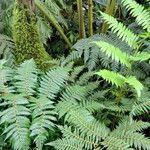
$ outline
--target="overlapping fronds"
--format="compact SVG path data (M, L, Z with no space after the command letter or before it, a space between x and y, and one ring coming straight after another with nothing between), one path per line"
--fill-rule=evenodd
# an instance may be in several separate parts
M137 42L139 37L136 35L130 30L120 22L116 21L118 20L113 17L107 14L101 12L102 17L107 24L109 24L109 27L113 33L116 33L119 38L127 43L128 43L128 45L134 48L137 48Z
M122 0L122 3L125 8L129 11L130 11L131 15L133 15L136 19L137 23L143 27L143 29L147 29L148 32L150 32L150 15L149 11L145 9L142 5L138 4L135 0Z

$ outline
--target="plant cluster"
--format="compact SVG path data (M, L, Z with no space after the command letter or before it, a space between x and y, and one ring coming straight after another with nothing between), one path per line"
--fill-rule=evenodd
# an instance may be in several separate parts
M83 0L77 0L76 3L79 21L79 40L73 46L70 53L65 57L66 54L57 59L38 57L40 54L49 56L44 48L43 43L48 47L47 43L39 39L47 39L46 28L40 38L40 32L47 26L38 28L37 23L48 25L47 20L49 20L54 29L58 31L60 35L70 48L72 44L60 24L67 25L61 13L60 15L60 8L68 9L63 1L52 0L51 3L47 0L35 0L35 6L39 9L37 21L34 12L27 7L17 4L14 10L15 25L13 32L14 38L12 39L5 35L0 36L1 51L2 57L0 61L0 149L25 150L33 149L42 150L54 149L55 150L150 150L150 135L149 131L150 127L150 55L149 50L150 46L149 42L150 34L150 15L148 10L142 5L133 0L109 1L98 1L94 2L90 0L84 6L96 6L100 3L102 8L106 6L105 12L101 11L95 13L100 15L102 23L100 34L94 34L93 22L94 14L92 7L88 7L88 26L84 20L86 12L83 11L81 5ZM120 20L113 15L119 10L116 10L116 5L130 16L130 23L125 19ZM43 66L43 63L56 64L52 66ZM73 3L71 0L67 0L65 4L69 5ZM19 59L21 63L17 65L13 63ZM13 56L8 58L8 53ZM91 37L85 38L86 34ZM86 29L88 29L88 33L85 33ZM135 23L131 23L133 19ZM43 52L39 51L41 48Z

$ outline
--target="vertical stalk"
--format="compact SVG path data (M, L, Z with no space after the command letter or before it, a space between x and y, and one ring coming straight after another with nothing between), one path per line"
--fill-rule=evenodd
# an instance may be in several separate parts
M85 36L85 32L84 19L83 11L82 4L83 4L82 0L77 0L77 5L78 13L79 27L79 35L80 39L84 38Z
M89 36L92 36L93 34L93 0L88 0L88 28Z
M113 16L113 15L115 8L116 4L116 0L108 0L105 12L106 13L112 16ZM106 33L108 29L108 27L109 27L107 23L103 23L101 32L104 33Z
M36 6L40 11L48 20L49 21L51 22L54 27L55 27L62 37L67 44L68 44L69 48L73 47L72 46L71 42L69 40L65 34L62 27L60 25L57 21L49 11L44 4L45 3L41 3L43 2L39 0L35 0L35 4Z

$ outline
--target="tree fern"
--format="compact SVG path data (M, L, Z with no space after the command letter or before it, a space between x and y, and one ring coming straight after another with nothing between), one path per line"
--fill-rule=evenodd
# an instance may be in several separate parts
M134 0L122 0L122 3L125 8L129 11L130 11L130 12L136 19L137 23L143 27L145 30L146 28L149 33L150 31L150 15L148 11L149 10L146 10L143 6L139 4Z

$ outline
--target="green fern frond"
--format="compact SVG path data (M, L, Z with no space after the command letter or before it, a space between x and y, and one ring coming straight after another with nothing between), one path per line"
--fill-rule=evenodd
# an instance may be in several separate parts
M143 134L136 132L135 133L131 132L127 132L124 136L124 138L129 144L130 142L131 147L133 144L135 148L138 149L148 150L150 147L150 139L145 137Z
M131 66L129 59L129 57L126 53L122 52L121 51L120 49L106 42L102 41L97 41L99 42L92 42L94 43L100 48L101 48L100 50L105 53L108 57L117 62L119 62L124 65L125 65L130 68Z
M29 96L34 95L37 82L37 70L36 65L33 59L26 61L20 65L17 69L15 77L14 77L16 81L15 83L16 89L17 87L18 92L25 94L27 96Z
M98 72L94 74L96 74L100 76L107 81L112 84L118 86L116 87L121 87L125 86L125 83L127 83L136 90L138 97L142 96L141 95L141 91L143 90L143 86L134 76L126 77L125 77L118 73L110 71L103 69L105 70L101 70Z
M148 100L141 102L136 102L133 106L131 113L131 115L136 116L146 113L148 113L150 110L150 101L148 98Z
M85 149L91 150L94 146L95 145L99 144L95 142L94 139L90 138L86 135L81 134L79 130L75 128L73 132L71 126L67 127L69 126L62 126L64 127L60 126L59 128L63 134L64 139L65 138L74 140L74 139L79 141L83 144L81 145L84 145L84 149Z
M50 70L50 71L45 74L47 75L45 75L41 78L39 92L40 94L38 95L43 96L43 95L46 96L51 99L55 98L58 93L59 91L60 93L60 89L65 85L65 83L69 78L69 70L68 68L58 67L58 68Z
M94 113L92 112L99 111L101 109L107 108L106 107L106 106L100 103L93 100L83 100L81 104L81 107L86 108L89 112Z
M8 82L12 80L13 76L13 70L10 68L5 66L6 61L4 60L0 60L0 94L6 94L10 93L14 91L14 87L13 86L9 86L8 83Z
M48 131L51 130L53 131L55 126L54 120L55 122L56 120L56 119L54 115L56 115L56 111L55 113L54 108L53 102L48 99L49 98L43 97L38 98L40 99L36 99L34 98L30 99L30 107L33 112L32 113L32 123L30 128L31 132L31 137L34 137L34 141L39 150L42 150L43 145L46 140L47 140L48 136Z
M59 139L55 141L49 143L46 145L52 146L57 150L83 150L83 145L81 144L82 143L76 140L69 139L65 138L67 139L63 138L65 139Z
M29 137L30 133L29 129L30 123L30 119L29 121L28 116L30 116L30 110L25 106L29 103L27 99L22 96L24 95L20 95L14 94L16 95L10 94L4 97L3 98L5 103L6 101L8 106L9 104L9 107L3 111L2 111L1 115L0 124L6 124L6 127L3 134L6 134L6 140L9 139L12 143L13 147L15 150L28 149L30 144L30 139Z
M122 0L122 3L125 8L129 11L130 11L131 14L135 17L136 17L136 19L137 23L143 27L143 29L147 29L148 32L150 32L150 15L149 11L145 9L142 5L138 4L135 0Z
M129 76L131 77L126 77L125 82L127 83L135 89L139 98L141 96L141 92L143 89L143 85L133 76Z
M130 30L126 27L120 22L119 22L113 17L107 14L101 12L102 18L103 18L105 22L109 24L109 27L113 33L116 33L118 37L127 43L128 43L128 44L130 47L137 48L137 42L139 38L137 35L136 35Z
M122 87L124 85L125 77L121 75L118 73L117 73L110 71L103 69L105 70L100 70L99 72L95 73L100 76L107 81L112 84L117 86L118 87Z
M59 116L62 117L64 114L65 116L65 121L66 121L75 125L82 133L83 134L92 135L93 138L97 140L95 141L102 139L100 138L105 138L109 132L109 131L106 126L99 122L95 120L93 116L84 108L83 108L77 103L73 102L73 100L69 101L63 101L59 103L57 107Z
M150 59L150 53L144 52L140 52L142 53L138 53L133 56L130 56L130 59L133 61L140 61L140 62Z
M123 150L133 150L135 149L131 149L129 144L124 141L124 140L114 137L108 136L110 137L108 137L102 142L100 143L105 147L103 148L107 148L109 150L120 150L118 149Z

